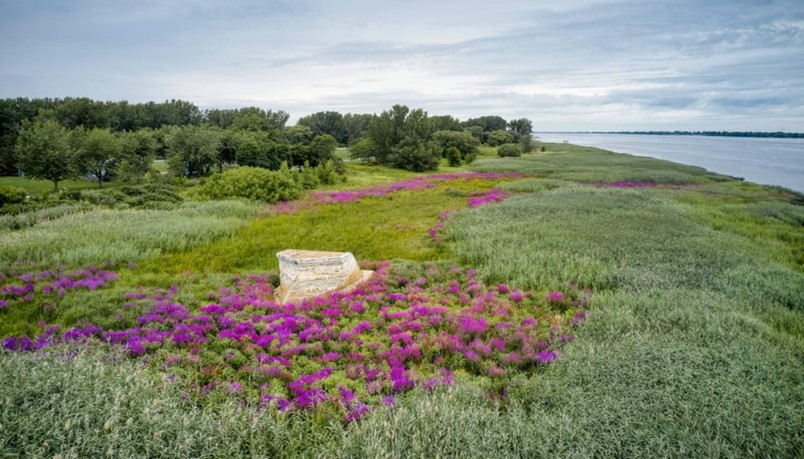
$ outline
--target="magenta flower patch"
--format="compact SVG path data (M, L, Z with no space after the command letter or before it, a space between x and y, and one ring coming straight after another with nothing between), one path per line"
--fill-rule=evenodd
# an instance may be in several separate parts
M111 331L89 324L62 331L53 325L37 336L6 337L1 345L8 350L29 351L66 342L107 343L125 350L133 358L146 358L156 369L167 372L170 380L183 385L189 396L204 397L217 393L271 410L316 410L340 416L347 422L360 419L377 406L393 406L397 397L416 387L428 390L453 383L457 371L465 378L479 377L492 378L502 384L514 375L534 371L559 359L561 347L572 340L571 329L581 323L586 313L573 305L588 304L582 291L551 292L547 298L503 284L485 286L476 277L476 271L433 264L396 266L379 262L372 279L352 292L332 294L283 305L274 302L269 277L252 276L236 279L234 288L221 288L205 297L212 302L193 311L173 298L177 289L144 295L132 291L125 298L139 300L146 310L137 318L135 327Z

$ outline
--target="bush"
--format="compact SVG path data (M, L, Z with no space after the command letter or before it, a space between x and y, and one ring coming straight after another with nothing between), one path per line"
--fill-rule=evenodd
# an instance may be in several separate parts
M388 158L388 164L393 167L404 169L416 172L421 172L438 169L441 157L439 147L435 142L424 142L413 139L405 139L392 149L392 153Z
M339 174L335 165L332 160L329 160L324 163L318 165L315 169L316 173L321 184L328 185L332 185L337 183L342 180L342 175Z
M509 144L504 144L498 147L498 156L503 157L517 157L521 156L521 150L518 144L507 143Z
M477 156L480 143L471 133L454 131L438 131L433 134L434 141L437 142L442 149L442 153L449 159L447 151L449 148L454 147L459 151L459 161L467 164L472 162ZM450 165L456 165L451 162Z
M460 166L461 162L461 153L459 149L455 147L450 147L445 151L445 156L449 163L449 165L455 167Z
M81 190L63 190L59 195L59 201L81 201L82 197L82 193Z
M300 174L300 182L303 188L308 190L317 188L321 183L316 169L311 166L309 161L305 161L304 165Z
M21 188L13 186L0 186L0 206L8 204L18 204L24 202L26 199L27 194L25 190Z
M253 167L239 167L211 176L204 184L201 191L203 195L212 199L244 198L272 203L296 199L301 196L302 187L286 174Z

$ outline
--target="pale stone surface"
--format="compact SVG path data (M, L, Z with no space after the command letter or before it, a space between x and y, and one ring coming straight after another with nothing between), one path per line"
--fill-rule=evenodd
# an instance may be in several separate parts
M300 250L285 250L277 254L280 272L280 285L276 293L276 301L282 304L298 301L302 299L335 291L350 291L359 283L371 277L374 271L361 271L353 255L348 252L331 252Z

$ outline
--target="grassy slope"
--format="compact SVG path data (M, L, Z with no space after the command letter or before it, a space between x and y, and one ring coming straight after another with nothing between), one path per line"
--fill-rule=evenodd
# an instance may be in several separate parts
M550 145L548 155L478 162L477 169L527 171L539 177L503 185L522 194L504 203L457 213L447 226L449 253L427 249L425 232L441 205L449 207L466 198L441 191L325 208L292 216L257 220L232 237L142 264L143 280L157 275L160 266L177 271L209 262L214 270L251 269L271 258L248 253L267 240L262 249L288 243L332 243L342 237L366 256L421 258L452 255L477 268L489 280L546 290L572 281L596 288L595 307L575 342L549 371L521 380L512 390L508 405L496 405L466 385L430 394L414 391L396 406L345 428L338 423L295 417L252 416L229 405L194 407L130 362L108 368L91 355L67 361L19 355L0 359L0 432L0 452L5 438L29 437L27 456L71 455L98 456L110 449L115 456L233 457L248 456L295 457L702 457L800 457L804 443L804 277L802 267L804 208L791 202L801 197L778 189L742 184L695 168L562 145ZM579 186L576 182L606 180L654 180L696 184L682 189L621 190ZM415 226L416 234L371 238L373 227L398 224L397 219ZM335 221L335 232L319 230Z

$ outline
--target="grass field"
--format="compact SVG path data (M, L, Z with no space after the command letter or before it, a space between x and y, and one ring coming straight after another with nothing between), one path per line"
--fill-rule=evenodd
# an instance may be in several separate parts
M124 310L122 295L136 288L180 288L175 299L192 309L208 303L205 292L230 283L231 275L270 271L276 267L275 251L290 247L352 251L362 261L404 259L414 263L438 259L478 270L478 278L490 286L502 283L543 296L553 290L590 289L592 298L589 316L553 364L509 379L504 390L488 392L488 381L460 374L453 385L429 390L417 388L398 397L393 407L376 409L362 419L352 423L306 411L283 413L238 405L237 399L188 399L181 385L172 384L166 369L96 346L53 347L37 353L0 353L0 457L486 457L743 457L798 458L804 454L804 208L801 195L786 190L740 182L693 167L562 144L547 144L546 152L501 160L485 154L471 168L479 171L527 173L532 177L515 180L454 180L426 188L344 203L310 206L286 214L245 204L188 203L178 211L94 211L57 218L21 230L1 232L3 272L13 268L18 257L43 269L57 263L114 262L118 278L105 289L67 293L57 310L45 312L37 301L0 310L1 335L36 331L38 320L70 325L90 321L108 327L137 317ZM412 174L354 164L342 189L355 189L409 179ZM511 196L502 202L467 209L469 195L494 187L506 190ZM444 210L452 211L439 235L444 244L435 244L428 233ZM115 234L125 235L126 247L113 240Z
M46 192L52 192L54 189L53 182L45 180L32 179L27 177L0 177L0 186L12 186L22 188L30 194L40 194ZM59 182L59 188L69 190L97 189L98 185L96 181L82 180L65 180ZM104 188L118 186L121 184L114 182L104 183Z

